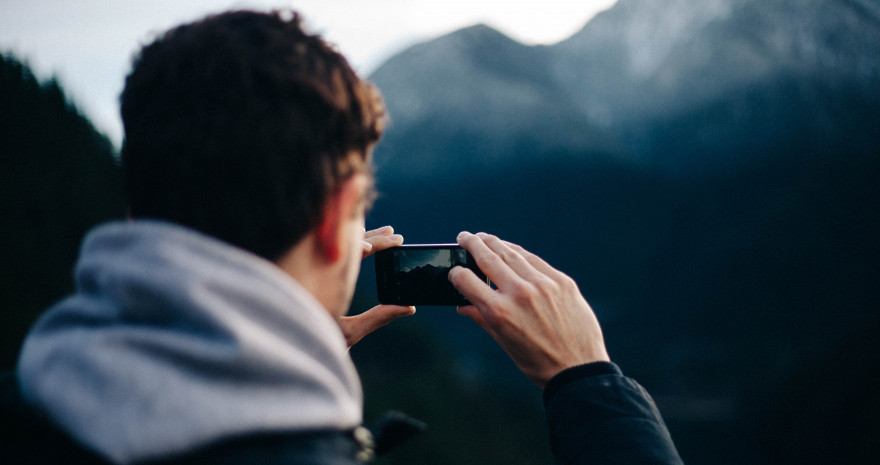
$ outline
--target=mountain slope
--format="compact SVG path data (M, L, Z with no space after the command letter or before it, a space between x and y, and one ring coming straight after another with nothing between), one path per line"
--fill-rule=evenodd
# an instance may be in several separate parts
M415 46L392 58L370 77L383 92L393 121L381 148L383 156L377 157L379 167L390 166L408 173L435 173L449 169L450 163L486 168L512 153L530 149L549 150L553 149L580 150L590 147L601 146L604 136L592 130L565 93L558 89L548 73L550 57L542 47L525 46L484 25L476 25L430 42ZM418 138L407 137L418 133Z
M718 156L707 162L717 140L738 140L757 127L769 131L834 132L840 99L864 100L877 106L880 76L880 21L869 12L876 0L796 1L713 0L704 2L641 0L621 0L611 9L596 16L579 33L554 46L527 47L485 26L475 26L414 47L389 60L371 76L385 95L394 122L376 158L379 165L401 166L411 176L443 169L448 160L483 167L500 162L518 163L523 156L540 157L550 152L578 157L609 155L678 173L716 171L737 165L748 153L726 158ZM655 125L700 114L713 107L725 107L711 118L695 121L699 128L686 141L687 150L669 154L664 141L670 139L654 131Z

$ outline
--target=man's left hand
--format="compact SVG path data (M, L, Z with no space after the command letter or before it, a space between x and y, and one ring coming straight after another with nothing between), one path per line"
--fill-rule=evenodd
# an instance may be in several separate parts
M367 335L400 317L412 315L416 311L415 307L409 306L380 305L357 315L341 318L339 323L347 342L350 347ZM404 241L402 235L396 234L391 226L387 226L365 232L363 258L367 257L382 250L401 245Z

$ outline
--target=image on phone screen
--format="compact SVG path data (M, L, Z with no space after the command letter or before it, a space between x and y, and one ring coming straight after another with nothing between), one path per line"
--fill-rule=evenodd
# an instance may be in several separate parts
M469 303L452 285L448 280L448 272L455 266L463 266L479 271L472 257L462 248L455 244L417 245L400 246L377 253L376 258L377 288L380 303L403 305L468 305ZM478 276L484 278L480 272Z

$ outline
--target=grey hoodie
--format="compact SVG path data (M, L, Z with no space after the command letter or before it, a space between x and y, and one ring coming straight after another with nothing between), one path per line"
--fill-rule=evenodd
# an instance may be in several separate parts
M116 463L129 463L181 452L225 438L263 432L354 428L361 422L362 396L360 383L338 324L311 294L273 264L247 252L182 227L154 221L135 221L104 225L91 232L84 242L75 272L77 292L53 307L40 319L26 339L19 362L19 379L24 397L80 442Z

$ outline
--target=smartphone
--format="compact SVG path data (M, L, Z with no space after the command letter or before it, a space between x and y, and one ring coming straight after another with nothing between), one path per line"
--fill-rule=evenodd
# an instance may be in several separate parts
M470 268L482 280L488 282L486 275L479 270L473 257L464 249L456 244L410 244L383 250L375 254L375 263L378 301L383 304L435 306L457 306L470 305L466 298L454 288L448 279L449 270L456 265Z

